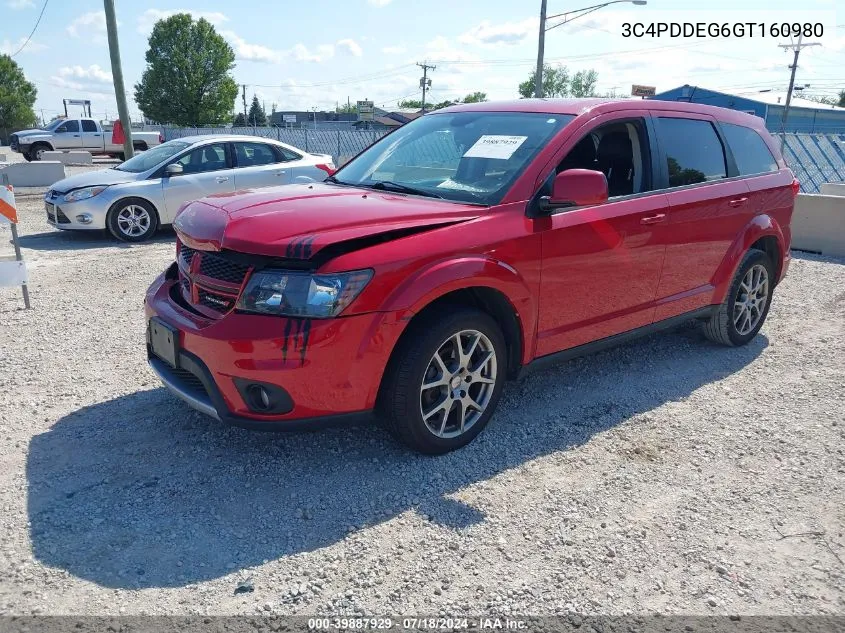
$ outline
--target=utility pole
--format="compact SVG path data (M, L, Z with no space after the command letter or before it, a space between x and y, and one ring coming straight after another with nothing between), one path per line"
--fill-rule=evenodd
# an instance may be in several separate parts
M117 23L114 5L114 0L104 0L104 6L113 81L119 116L124 134L124 158L127 160L133 157L134 153L131 126L127 105L117 31Z
M790 66L791 72L789 84L781 126L781 152L783 152L785 143L786 123L787 123L798 64L798 60L800 52L803 48L820 45L820 43L802 43L802 36L799 36L797 43L778 45L785 50L790 49L794 52L793 64Z
M246 91L245 93L246 85L242 83L242 96L244 112L244 125L248 125L247 112Z
M415 64L423 69L423 76L420 80L420 86L422 89L422 113L425 114L426 96L426 91L431 85L431 80L427 78L427 72L429 69L433 70L437 67L434 65L429 65L424 62Z
M543 98L543 75L544 53L544 46L546 26L547 0L541 0L540 18L538 44L538 54L535 78L535 83L534 98Z

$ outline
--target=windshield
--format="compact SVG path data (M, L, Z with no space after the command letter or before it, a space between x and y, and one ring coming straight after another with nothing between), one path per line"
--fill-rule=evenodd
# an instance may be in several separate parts
M47 130L48 131L52 131L67 120L68 119L55 119L46 125L43 129Z
M449 200L489 205L499 203L511 185L546 143L572 119L573 115L504 112L460 112L432 114L421 117L386 136L337 172L332 182L443 198Z
M169 141L149 150L140 153L116 167L117 170L135 173L140 173L153 168L188 147L191 144L183 141Z

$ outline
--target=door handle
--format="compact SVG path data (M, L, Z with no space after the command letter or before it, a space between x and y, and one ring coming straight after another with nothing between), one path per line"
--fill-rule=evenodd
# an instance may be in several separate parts
M274 173L275 176L280 176L285 175L286 172L283 170L275 172Z
M73 137L77 138L81 135L78 134L74 134Z
M666 215L662 213L654 216L645 217L641 219L641 224L646 225L656 224L661 222L665 219Z
M227 182L229 179L229 177L221 176L219 176L215 178L216 182L220 183Z
M98 137L102 135L99 133L95 133L96 134L92 135Z
M742 198L731 200L728 202L729 206L735 208L740 206L744 204L748 199L747 197L742 197Z

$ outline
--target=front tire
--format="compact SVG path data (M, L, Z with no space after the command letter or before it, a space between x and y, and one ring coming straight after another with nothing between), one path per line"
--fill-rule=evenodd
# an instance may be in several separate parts
M43 155L45 151L51 151L50 147L44 144L36 144L30 148L29 155L28 157L30 161L40 161L43 159Z
M757 335L766 319L771 303L775 279L774 266L767 254L759 249L750 249L743 258L724 301L704 326L704 334L710 340L728 346L739 346L747 344Z
M482 311L472 308L448 307L410 325L411 329L402 339L386 371L379 401L379 408L391 432L408 446L422 453L434 455L447 453L471 442L486 426L500 398L507 371L507 348L502 332L495 320Z
M107 217L107 226L111 234L118 239L127 242L140 242L148 240L155 234L159 223L157 213L153 205L144 200L136 198L127 198L116 203L110 210Z

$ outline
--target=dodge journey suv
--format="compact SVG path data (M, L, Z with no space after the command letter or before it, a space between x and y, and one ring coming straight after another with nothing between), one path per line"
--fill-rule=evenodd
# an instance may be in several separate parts
M154 281L146 296L148 360L167 388L196 409L225 422L251 428L279 430L352 419L375 412L398 438L419 451L438 454L464 446L480 433L493 414L505 381L530 368L579 355L692 319L701 320L707 338L734 347L753 340L766 319L774 291L789 265L790 221L798 185L759 117L709 106L657 101L522 100L453 106L422 117L383 137L322 183L301 184L215 196L187 203L176 217L176 261Z

